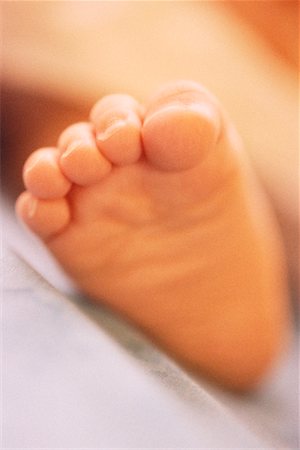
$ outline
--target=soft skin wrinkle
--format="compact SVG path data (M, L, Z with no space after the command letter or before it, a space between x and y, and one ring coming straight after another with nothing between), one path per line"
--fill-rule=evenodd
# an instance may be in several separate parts
M94 302L104 303L142 329L157 343L181 363L197 373L205 374L218 383L235 390L246 390L256 385L269 370L285 343L289 324L285 265L276 223L251 171L238 134L217 100L203 87L193 82L179 81L163 87L144 108L130 96L117 94L101 99L91 111L90 123L75 124L63 132L50 160L48 148L39 150L39 159L35 167L35 176L26 185L28 191L20 196L16 205L17 214L44 242L79 288ZM105 140L105 123L109 127L117 117L124 117L124 108L135 121L124 120L112 138L109 131ZM67 194L61 181L66 179L70 186ZM95 139L101 131L103 140Z

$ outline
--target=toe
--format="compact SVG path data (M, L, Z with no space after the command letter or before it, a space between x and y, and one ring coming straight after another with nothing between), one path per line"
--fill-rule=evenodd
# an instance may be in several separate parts
M34 196L30 192L26 191L19 196L16 203L16 212L19 218L36 234L42 239L46 240L59 233L67 226L70 220L70 210L66 198L62 198L50 200L39 199Z
M148 160L157 167L164 170L184 170L192 168L205 159L210 150L216 145L221 130L221 121L220 112L216 100L201 86L193 82L180 81L169 85L162 89L151 102L147 109L143 126L142 133L145 154Z
M98 182L111 171L111 164L101 153L97 147L92 127L89 123L82 122L73 125L67 128L61 135L58 142L58 146L61 152L59 163L62 171L72 182L82 186L86 186L94 184Z
M42 148L32 153L25 163L23 170L23 177L26 188L36 197L42 199L50 199L59 198L65 196L71 187L71 182L65 177L60 168L58 163L59 155L59 151L55 148Z
M127 95L116 94L104 97L93 107L90 116L96 132L96 138L97 146L106 157L113 163L117 165L127 165L135 163L141 156L142 149L140 132L141 128L141 108L135 99Z

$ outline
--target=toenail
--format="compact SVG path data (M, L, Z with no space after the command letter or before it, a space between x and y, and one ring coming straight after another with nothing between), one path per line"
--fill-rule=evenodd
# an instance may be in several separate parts
M43 165L46 161L47 165L48 165L55 167L55 160L53 159L53 155L50 155L45 152L42 153L38 154L37 154L32 158L30 158L26 161L24 169L24 173L27 175L31 172L42 163Z
M115 134L127 124L129 122L125 119L117 119L112 122L105 130L96 134L96 140L101 142L106 140L108 139Z
M71 142L67 147L67 148L63 153L61 157L61 158L65 158L69 156L70 154L83 146L84 144L83 140L78 140Z
M210 116L212 112L211 106L206 103L200 103L196 102L192 103L186 103L179 101L175 101L171 103L160 108L147 116L144 121L144 125L145 125L154 119L160 116L168 115L170 113L179 113L190 112L195 113L202 116Z
M33 218L35 214L37 209L38 203L37 199L31 199L29 204L28 206L27 215L28 213L28 218Z
M44 158L40 156L36 156L36 157L31 159L31 158L27 161L25 166L24 169L25 173L27 174L33 170L42 160L43 163Z

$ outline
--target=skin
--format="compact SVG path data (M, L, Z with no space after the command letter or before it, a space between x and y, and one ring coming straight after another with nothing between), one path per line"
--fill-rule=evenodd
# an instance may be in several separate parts
M21 192L21 165L28 154L42 142L55 145L56 136L65 126L86 116L90 104L100 94L121 89L143 99L157 86L166 80L181 77L188 77L202 82L215 92L229 111L243 138L247 151L270 198L280 223L290 270L291 286L297 296L299 285L299 253L297 245L299 232L298 209L298 16L298 2L288 0L283 2L96 2L73 2L72 7L66 9L63 2L3 2L4 19L3 74L4 88L2 92L3 102L3 186L16 193ZM56 52L48 52L55 40ZM76 30L70 40L70 28Z
M249 389L259 382L275 360L286 340L289 319L288 314L285 264L275 221L250 169L240 138L218 101L201 85L188 81L179 81L164 86L145 107L128 95L113 95L102 98L92 109L89 122L76 124L65 130L60 136L57 147L40 149L29 157L24 166L24 182L27 190L17 199L16 210L21 220L42 239L64 269L92 301L104 303L144 330L150 337L185 366L197 373L205 374L224 386L238 390Z

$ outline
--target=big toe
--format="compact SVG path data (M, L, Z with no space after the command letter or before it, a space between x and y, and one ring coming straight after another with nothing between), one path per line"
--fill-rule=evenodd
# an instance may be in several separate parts
M216 100L207 90L197 83L189 81L178 81L163 87L148 105L142 130L142 135L145 153L149 162L158 168L168 171L175 171L186 170L194 167L202 161L216 144L221 130L221 114Z

